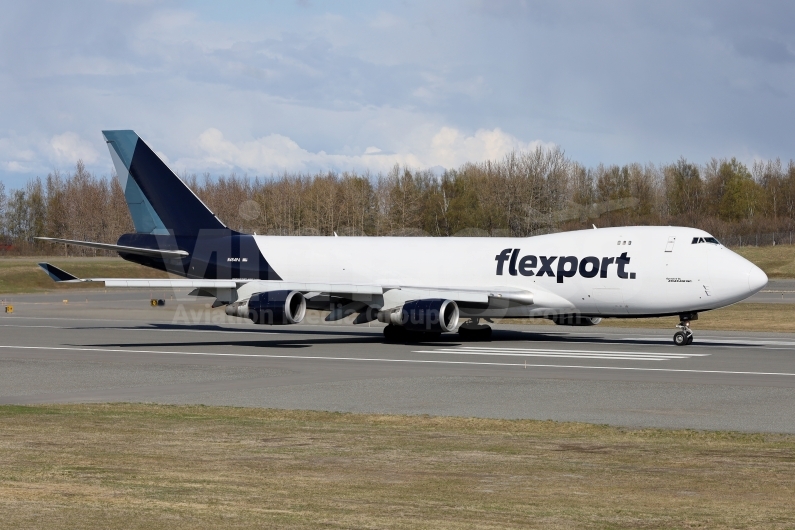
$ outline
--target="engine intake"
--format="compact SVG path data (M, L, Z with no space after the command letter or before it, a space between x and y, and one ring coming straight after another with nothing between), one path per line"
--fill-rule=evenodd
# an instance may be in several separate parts
M430 332L450 332L456 328L459 318L459 309L455 301L443 299L426 299L407 302L402 306L391 310L378 312L378 320L385 323L404 327L408 330Z
M226 314L242 318L250 318L255 324L276 325L296 324L302 321L306 312L306 300L300 291L269 291L252 295L249 299L231 304L226 307Z

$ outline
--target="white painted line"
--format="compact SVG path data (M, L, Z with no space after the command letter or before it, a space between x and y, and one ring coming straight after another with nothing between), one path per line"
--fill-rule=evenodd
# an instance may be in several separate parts
M557 349L521 348L483 347L465 346L467 347L446 348L442 348L437 351L471 351L506 352L510 353L515 352L519 353L523 352L532 353L539 351L549 352L572 353L582 354L581 353L632 355L637 355L641 356L645 355L658 356L662 355L689 356L708 356L711 354L697 353L688 353L682 349L676 350L671 349L672 353L660 352L617 351L603 350L579 350Z
M643 356L599 354L595 353L561 353L551 350L550 351L540 350L522 353L478 351L478 352L458 350L417 350L412 353L427 353L431 354L438 353L458 355L488 356L509 357L546 357L569 358L594 359L626 360L647 361L658 361L678 359L686 359L689 357L683 356L643 355Z
M254 354L164 351L90 348L23 346L0 345L0 348L58 351L75 351L92 352L162 354L196 356L238 357L308 360L400 363L485 366L537 368L563 368L578 369L652 372L740 375L779 376L795 377L794 373L736 371L632 367L594 366L580 365L535 364L435 360L413 359L401 359L338 357L308 356L265 354Z
M625 356L610 356L575 354L567 354L537 353L530 354L492 353L459 352L451 351L447 352L443 351L425 350L420 351L413 351L413 353L439 353L461 355L495 356L502 357L534 357L557 358L586 359L624 360L657 361L671 360L671 358L663 357L650 357L636 358Z
M211 330L172 329L150 328L105 327L98 328L96 327L88 328L53 326L45 326L0 324L0 327L35 328L43 328L69 330L75 331L96 330L138 331L155 332L173 332L196 333L220 333L243 334L270 335L278 335L278 332L262 331L253 331Z
M703 339L704 341L708 341L709 343L728 344L734 346L746 345L751 346L791 346L795 347L795 342L791 341L758 340L749 340L745 339L741 341L740 340L724 339Z

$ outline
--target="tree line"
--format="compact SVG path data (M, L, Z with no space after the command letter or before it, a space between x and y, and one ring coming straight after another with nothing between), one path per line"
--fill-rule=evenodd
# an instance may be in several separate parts
M702 228L729 245L791 244L795 223L795 161L784 164L779 160L757 161L750 167L734 159L713 159L702 165L682 159L670 164L601 165L588 168L568 158L561 149L541 149L512 153L500 160L469 164L437 174L396 166L386 174L355 173L285 174L269 178L240 176L180 175L226 225L242 232L277 235L456 236L526 236L584 228L629 225L684 225ZM120 234L134 231L118 179L95 176L79 160L73 171L30 180L24 188L9 190L0 181L0 249L5 253L52 253L53 247L32 240L37 235L114 243ZM93 250L69 248L70 254L98 254Z

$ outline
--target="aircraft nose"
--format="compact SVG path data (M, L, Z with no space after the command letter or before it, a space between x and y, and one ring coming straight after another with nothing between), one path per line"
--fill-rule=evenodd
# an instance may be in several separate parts
M753 265L750 270L748 276L748 285L750 293L755 293L759 291L768 284L768 278L766 274L757 266Z

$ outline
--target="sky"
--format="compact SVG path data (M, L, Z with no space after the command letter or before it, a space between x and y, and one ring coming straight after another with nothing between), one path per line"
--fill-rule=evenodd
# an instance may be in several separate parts
M286 172L353 171L386 172L397 163L417 169L458 167L461 163L498 159L512 151L557 146L582 164L670 163L681 157L704 163L712 157L736 157L748 163L756 159L795 158L795 2L679 1L654 2L489 0L387 1L320 0L240 1L71 0L67 2L0 0L0 181L17 188L32 177L70 171L79 158L98 176L113 174L112 163L101 134L102 129L134 129L176 172L270 176Z

